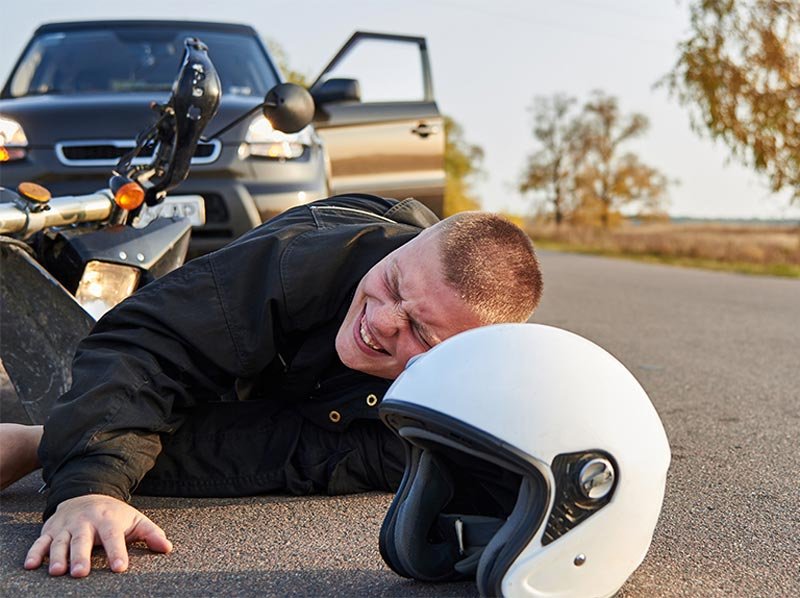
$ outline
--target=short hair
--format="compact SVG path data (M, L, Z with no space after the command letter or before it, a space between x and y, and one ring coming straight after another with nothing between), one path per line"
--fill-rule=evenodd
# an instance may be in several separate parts
M475 311L486 324L528 321L540 301L543 287L541 271L532 241L524 231L503 217L485 212L469 211L455 214L436 224L432 230L439 234L439 249L446 281Z

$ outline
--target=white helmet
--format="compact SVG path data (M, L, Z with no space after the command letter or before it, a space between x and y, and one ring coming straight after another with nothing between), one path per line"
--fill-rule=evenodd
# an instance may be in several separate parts
M647 395L631 373L609 353L580 336L553 327L531 324L504 324L475 329L453 337L412 361L388 391L381 405L381 417L406 443L406 467L403 480L383 523L380 536L381 555L390 567L400 575L428 581L447 581L475 577L481 595L528 596L612 596L646 557L662 504L670 452L663 426Z

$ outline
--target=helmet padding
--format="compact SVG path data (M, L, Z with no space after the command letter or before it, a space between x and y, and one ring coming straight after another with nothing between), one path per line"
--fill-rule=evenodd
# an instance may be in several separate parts
M525 528L526 520L537 510L542 511L543 505L532 504L541 496L533 490L531 477L523 477L515 507L505 523L497 532L483 551L476 572L476 581L479 592L482 596L499 595L501 582L511 560L517 556L519 550L513 550L513 546L509 541L513 535L518 534ZM537 531L528 524L529 532ZM529 542L531 533L529 533L525 543Z
M405 499L399 508L394 529L394 541L397 557L402 567L411 577L427 581L439 581L453 577L455 563L459 558L458 548L445 540L434 542L429 541L429 532L435 525L442 510L450 501L453 495L453 481L446 468L442 466L435 454L424 450L421 455L415 478Z
M544 504L532 505L533 500L544 501L545 493L533 490L543 486L531 477L513 472L494 461L481 459L473 450L471 455L441 437L442 444L431 440L439 435L416 430L408 450L406 475L382 526L380 542L381 554L389 566L400 575L426 581L447 581L475 577L476 571L489 587L501 578L505 567L495 568L495 563L517 556L509 548L509 539L517 533L525 537L524 546L539 525L530 519L531 513L543 512Z

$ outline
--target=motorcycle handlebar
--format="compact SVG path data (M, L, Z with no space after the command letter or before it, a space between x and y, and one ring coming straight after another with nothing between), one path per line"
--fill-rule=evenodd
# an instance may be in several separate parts
M217 112L221 93L221 85L216 71L208 56L207 48L199 39L187 38L184 42L184 55L167 104L160 107L162 115L158 122L139 136L136 149L120 159L116 169L135 179L142 178L128 170L133 159L150 141L155 140L159 149L150 165L157 176L149 180L152 173L148 171L148 180L143 184L148 204L159 203L168 191L185 179L189 171L191 158L204 128ZM112 192L108 188L89 195L53 197L44 209L38 209L21 198L8 202L0 202L0 234L12 234L25 237L47 228L86 222L104 221L110 217L115 204Z
M75 223L101 221L106 220L111 214L114 204L113 197L109 190L105 189L92 194L77 196L65 196L55 197L48 202L49 209L34 212L26 209L14 203L0 203L0 234L19 234L26 236L49 227L70 225Z
M197 38L186 38L184 42L184 54L167 103L163 105L151 104L160 114L156 123L138 135L136 147L120 159L114 171L136 181L145 189L147 205L159 204L166 193L185 180L189 172L191 160L204 129L218 111L222 91L218 74L208 55L207 46ZM152 160L145 167L132 165L133 161L145 147L152 144L157 148Z

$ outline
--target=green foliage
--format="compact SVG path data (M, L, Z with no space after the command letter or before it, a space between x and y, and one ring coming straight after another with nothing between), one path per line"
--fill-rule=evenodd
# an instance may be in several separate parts
M797 0L695 0L691 7L691 28L689 37L679 45L680 56L672 71L662 80L681 103L689 107L694 128L724 142L737 159L767 176L774 192L789 187L793 192L793 201L800 201L800 6Z
M446 216L462 211L471 210L476 210L480 208L480 199L476 197L470 188L470 184L474 179L482 174L481 165L484 154L481 147L467 142L464 138L462 127L449 116L444 116L444 122L446 138L444 165L446 177L444 205L444 212Z

